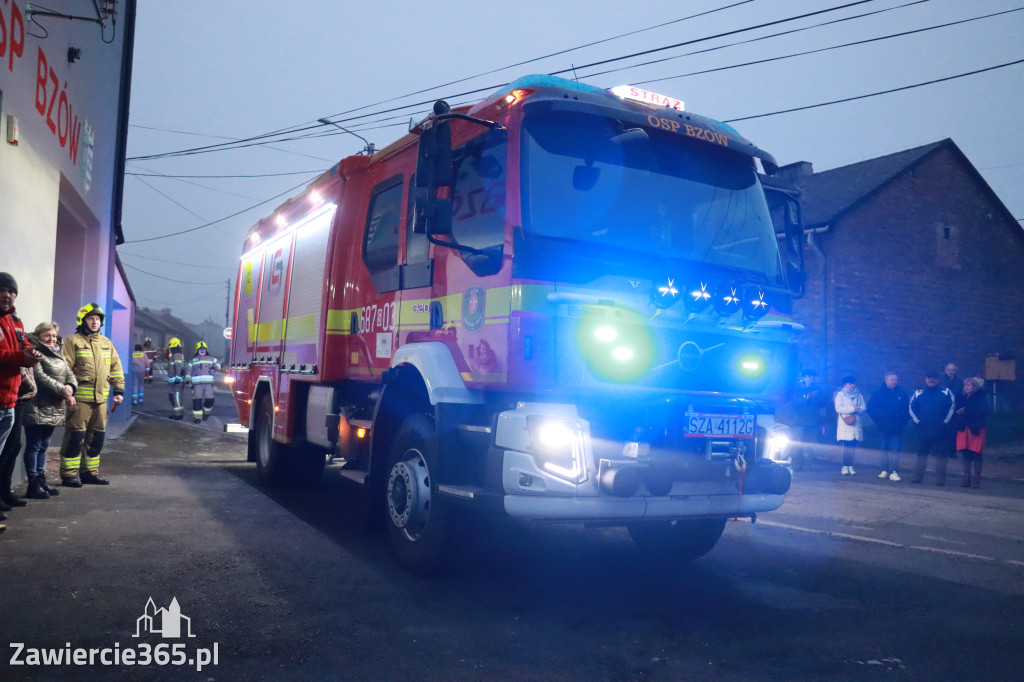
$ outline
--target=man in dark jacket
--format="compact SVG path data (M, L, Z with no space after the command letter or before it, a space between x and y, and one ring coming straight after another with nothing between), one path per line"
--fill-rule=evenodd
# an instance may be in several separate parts
M17 284L13 276L6 272L0 272L0 450L1 452L14 426L15 416L15 407L21 382L21 367L33 367L41 357L40 353L32 348L28 341L21 320L15 316L14 302L18 294ZM0 498L3 502L0 513L0 521L5 519L3 512L11 508L8 500L23 504L10 493L10 480L8 476L6 486L0 484ZM7 528L0 522L0 532Z
M878 427L881 437L881 472L878 478L888 478L896 483L901 480L897 472L899 456L902 450L902 439L904 428L909 419L909 397L899 386L899 376L893 372L886 372L882 386L873 392L867 403L867 412Z
M797 395L793 403L794 425L797 431L798 444L792 457L795 469L802 470L808 458L812 460L816 457L815 448L822 440L825 423L825 406L829 401L817 379L817 373L810 368L801 372Z
M936 468L936 484L940 486L945 484L948 456L947 446L948 426L954 412L955 402L953 394L947 389L939 386L939 375L932 370L925 374L925 388L917 390L910 401L909 412L911 417L918 426L920 444L917 453L917 463L915 477L912 482L921 483L924 477L927 465L927 457L930 452L934 455Z

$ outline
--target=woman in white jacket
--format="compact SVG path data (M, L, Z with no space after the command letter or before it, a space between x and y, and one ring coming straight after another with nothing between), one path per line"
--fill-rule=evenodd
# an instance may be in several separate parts
M834 400L835 409L838 415L837 422L837 441L842 445L842 475L855 475L854 464L854 456L857 443L863 440L862 414L866 409L865 400L856 385L856 380L854 376L848 375L842 378L842 386L835 395Z

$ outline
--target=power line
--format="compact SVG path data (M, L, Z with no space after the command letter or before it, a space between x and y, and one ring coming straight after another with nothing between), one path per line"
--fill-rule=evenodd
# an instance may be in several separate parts
M174 279L161 276L154 274L128 264L122 263L125 267L158 279L180 284L209 286L216 285L223 285L225 281L213 282L193 282Z
M876 1L877 0L856 0L830 8L819 10L699 38L590 63L576 67L580 69L589 68L693 44L785 23ZM324 123L314 125L301 125L231 142L208 145L152 155L129 157L128 160L148 160L184 156L246 146L253 146L254 142L266 140L263 144L277 143L283 140L268 140L286 133L299 133L323 127ZM427 100L381 111L371 114L342 119L342 123L370 116L376 116L400 110L429 105L434 100ZM505 82L447 96L453 98L494 90L505 85ZM551 75L566 74L574 69L570 68L552 72Z
M131 176L153 188L153 187L140 178L145 177L164 177L173 181L185 184L215 192L250 200L255 200L255 197L249 196L226 190L205 185L182 178L165 176L160 174L152 173L148 173L144 176L133 173L125 173ZM168 195L163 195L169 199ZM204 220L201 216L197 216Z
M208 299L214 296L222 296L224 292L217 291L203 296L182 301L172 302L160 301L140 295L139 297L153 304L169 306L174 306L183 305L188 303L192 303Z
M213 221L188 229L155 237L126 241L125 240L124 244L138 243L158 240L193 232L211 226L242 214L272 201L292 192L297 189L306 185L305 181L288 189L265 200L241 210Z
M623 67L587 74L588 78L620 72L675 60L690 56L709 53L733 47L798 33L845 22L885 13L928 2L933 0L914 0L904 4L813 24L803 27L772 33L754 38L732 42L659 59L646 61ZM657 79L630 84L637 85L646 83L657 82Z
M1002 64L956 75L872 93L834 100L821 103L760 114L724 120L725 124L773 116L780 114L789 113L832 105L912 89L982 73L1023 63L1024 59L1020 59Z
M811 50L758 60L671 76L637 82L636 85L642 85L737 68L766 63L854 46L915 34L962 24L1024 10L1024 7L999 12L907 31Z
M210 175L176 174L148 173L129 172L125 174L136 177L186 178L201 179L242 178L277 177L282 176L307 175L319 174L325 171L322 169L317 170L275 173L253 174L234 174Z
M203 265L173 261L135 254L119 251L118 253L123 257L140 258L146 260L182 266L206 269L224 270L233 271L233 268L226 268L222 266L213 266Z

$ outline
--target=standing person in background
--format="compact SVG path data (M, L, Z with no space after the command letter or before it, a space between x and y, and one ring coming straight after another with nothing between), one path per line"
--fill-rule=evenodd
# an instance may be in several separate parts
M76 404L68 408L61 452L61 470L62 486L79 488L84 484L108 485L110 481L99 476L100 455L105 439L108 391L112 392L114 410L123 400L125 382L121 362L113 343L110 339L99 333L105 314L97 303L88 303L78 311L76 332L64 340L62 350L65 361L74 373L78 386L75 392Z
M793 404L795 426L797 430L798 444L793 460L796 469L802 470L807 460L816 458L815 447L821 442L825 427L825 407L828 403L827 396L818 381L816 372L811 368L801 371L800 384L797 389L798 394Z
M941 387L938 373L930 371L925 374L925 388L919 390L911 397L909 411L912 419L918 427L919 441L915 476L912 483L922 483L926 470L928 453L935 457L937 485L941 486L945 485L948 461L948 452L947 447L949 423L954 413L954 396L947 388Z
M168 376L169 399L172 409L171 419L178 420L183 419L183 408L181 402L181 394L185 379L184 357L180 340L176 337L172 337L169 341L166 353Z
M873 392L867 403L867 412L878 427L881 437L881 472L878 478L887 478L895 482L902 480L897 472L898 462L902 449L903 443L902 439L905 426L910 419L909 410L909 397L899 386L899 376L894 372L886 372L882 386Z
M192 411L194 422L199 423L207 420L214 406L214 396L215 374L220 368L219 361L209 354L208 346L205 342L201 341L196 344L196 352L188 367L187 374L187 381L191 384L193 406Z
M984 386L984 379L976 376L964 380L962 398L955 411L956 437L956 446L962 458L963 476L962 487L980 488L982 464L982 455L986 440L986 423L989 407L986 394L981 390ZM971 471L973 465L973 478Z
M958 366L951 362L945 366L943 374L940 378L941 386L949 391L954 400L954 409L959 406L964 397L962 391L963 383L958 374ZM945 448L949 458L956 459L956 428L951 419L947 429Z
M838 415L837 424L837 441L842 445L842 475L855 475L854 462L855 450L858 442L863 440L863 428L861 415L866 409L864 398L858 390L855 377L850 374L842 378L842 386L837 392L834 398L835 409Z
M18 286L13 276L6 272L0 272L0 452L3 449L13 427L15 408L21 381L23 367L32 367L39 362L40 354L29 344L21 321L15 314L14 302L18 294ZM12 505L0 502L0 521L7 519L3 512L10 510ZM0 533L6 530L6 526L0 522ZM6 490L0 489L0 493L9 493L9 486ZM24 503L19 500L15 500L19 505Z
M59 494L59 489L48 485L45 476L46 456L50 439L56 427L63 426L67 408L75 405L74 393L78 385L73 373L64 360L58 340L59 327L56 322L44 322L39 324L29 338L33 345L42 355L42 360L34 367L34 376L37 387L36 395L27 407L24 417L26 444L24 464L29 483L27 497L35 499L45 499Z
M142 405L144 396L144 378L148 370L149 362L141 344L136 344L133 351L130 372L130 378L132 389L131 393L132 405Z
M144 381L148 383L153 381L153 366L158 356L158 351L153 345L152 339L149 337L145 337L143 345L143 351L147 359L147 367Z

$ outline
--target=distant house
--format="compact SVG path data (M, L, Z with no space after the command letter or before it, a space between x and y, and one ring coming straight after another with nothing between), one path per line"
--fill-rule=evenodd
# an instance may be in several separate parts
M882 383L884 371L897 371L906 387L920 386L925 370L941 371L948 361L958 364L961 376L984 375L987 354L1024 358L1024 230L953 141L945 140L815 174L807 161L784 166L777 175L766 179L766 188L798 193L805 230L803 245L807 276L806 296L794 303L794 318L807 328L800 342L800 366L814 369L833 387L847 372L857 376L862 389L870 391ZM1021 406L1020 382L999 384L999 391ZM784 246L778 193L769 192L780 242Z

